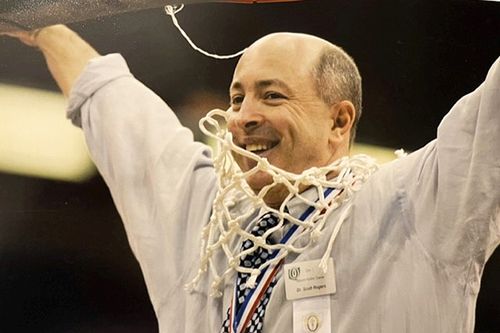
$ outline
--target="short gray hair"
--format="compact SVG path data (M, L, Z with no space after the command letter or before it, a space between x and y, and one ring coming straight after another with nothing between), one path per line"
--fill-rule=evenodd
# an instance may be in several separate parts
M362 94L361 77L354 61L343 49L334 45L329 45L321 51L317 61L312 70L315 87L320 98L329 105L332 105L343 100L348 100L353 104L356 111L354 123L350 135L350 145L354 140L357 126L362 110Z

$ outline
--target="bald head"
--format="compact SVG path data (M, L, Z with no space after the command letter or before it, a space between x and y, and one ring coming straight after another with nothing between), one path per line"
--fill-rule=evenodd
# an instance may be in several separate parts
M264 36L255 42L248 48L240 59L236 68L236 72L243 66L252 65L261 60L274 61L278 63L286 62L300 75L306 73L311 75L311 70L319 57L322 50L332 44L324 40L314 36L303 34L282 32L284 33L275 33Z
M267 35L259 39L248 48L240 59L236 68L235 75L241 67L253 66L254 70L258 64L255 59L266 60L266 65L272 65L273 60L276 64L284 63L294 74L303 79L311 80L319 98L329 105L345 100L349 101L353 104L356 111L354 124L351 130L351 143L354 138L356 129L362 110L362 99L361 76L352 58L341 48L325 40L315 36L299 33L280 32Z
M283 53L287 55L299 55L303 60L317 58L323 48L334 45L327 41L312 35L297 33L281 32L279 33L274 33L264 36L253 43L246 51L242 57L241 60L248 56L249 57L263 52L266 53L270 52Z

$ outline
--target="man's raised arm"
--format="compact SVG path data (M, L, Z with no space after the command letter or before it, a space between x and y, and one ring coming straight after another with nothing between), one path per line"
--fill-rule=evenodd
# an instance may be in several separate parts
M27 45L39 48L44 55L51 73L65 96L68 97L73 85L90 59L94 58L99 56L98 52L94 49L76 33L63 25L54 25L31 32L17 32L7 33L7 35L17 38Z
M158 317L167 307L161 306L170 300L172 290L178 290L180 277L191 275L199 256L197 238L210 215L212 202L216 189L216 181L209 150L205 145L194 141L191 131L181 125L175 114L161 98L133 77L124 59L118 53L101 56L75 33L66 27L59 25L45 28L34 33L18 32L9 34L27 44L40 48L46 58L51 72L64 94L69 97L67 115L74 124L82 128L91 157L109 188L115 204L124 224L131 247L141 266L152 302Z

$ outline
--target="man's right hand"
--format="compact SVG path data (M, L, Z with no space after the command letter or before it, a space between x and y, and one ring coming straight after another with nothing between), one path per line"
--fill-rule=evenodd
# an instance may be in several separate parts
M65 96L69 96L71 90L73 85L85 67L88 61L100 55L85 41L76 33L64 25L54 25L31 31L16 31L1 34L10 36L18 39L25 44L40 49L46 59L49 70Z
M27 45L32 47L36 47L38 46L36 40L38 33L43 29L35 29L37 30L29 31L16 31L0 33L0 35L10 36L11 37L19 39L22 42Z

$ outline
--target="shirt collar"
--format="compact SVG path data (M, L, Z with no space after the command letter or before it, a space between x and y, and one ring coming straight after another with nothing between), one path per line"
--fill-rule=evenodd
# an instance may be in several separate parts
M300 192L301 197L293 196L286 205L286 208L291 216L298 218L304 213L309 206L302 198L306 198L308 200L313 202L318 199L318 190L316 187L312 186L307 189L301 193ZM282 228L274 232L271 236L276 240L274 241L279 241L293 224L287 223ZM259 211L258 215L251 224L250 227L254 225L258 220L258 219L269 211L266 207L262 207Z
M291 216L298 218L302 215L309 206L301 197L303 197L310 201L314 202L319 198L318 193L318 187L312 186L300 193L300 197L295 196L288 202L286 206Z

